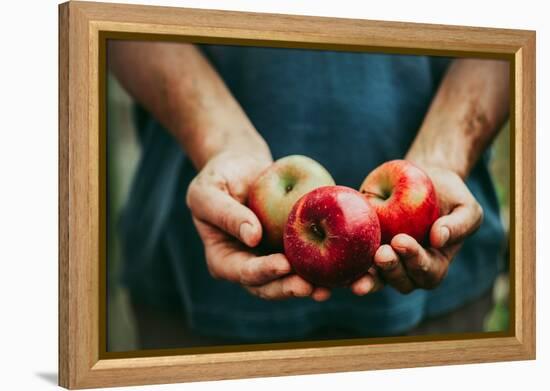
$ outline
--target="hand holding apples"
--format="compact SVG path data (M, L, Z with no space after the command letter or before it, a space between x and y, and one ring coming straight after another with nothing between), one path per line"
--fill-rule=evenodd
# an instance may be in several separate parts
M316 300L326 300L330 294L326 289L316 288L295 274L290 274L291 268L285 256L279 253L260 256L253 248L259 244L262 236L262 227L257 217L245 204L252 183L272 162L270 154L248 154L227 151L219 154L210 159L193 180L188 188L186 200L199 235L204 245L206 262L210 273L215 278L224 279L241 285L254 295L267 299L280 299L290 297L303 297L310 296Z
M451 261L458 251L464 239L476 231L482 222L483 211L460 177L451 170L426 164L421 165L422 169L430 178L435 191L440 216L432 224L422 223L422 218L419 226L430 226L424 239L423 234L416 239L409 234L399 233L392 237L386 238L387 244L383 244L376 253L374 258L375 264L384 280L402 293L407 293L417 288L431 289L439 285L447 273Z

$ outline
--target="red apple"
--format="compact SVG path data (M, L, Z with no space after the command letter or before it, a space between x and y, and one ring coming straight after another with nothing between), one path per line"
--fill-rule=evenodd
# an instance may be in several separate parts
M344 286L352 282L367 272L373 261L374 254L380 245L380 225L375 211L362 194L355 190L344 186L326 186L314 190L302 197L295 205L290 213L284 234L284 247L286 256L296 273L314 285L328 287Z
M432 182L424 171L410 162L403 160L393 160L380 165L367 176L360 188L361 193L363 193L376 211L379 219L382 233L382 243L389 244L394 236L401 233L408 234L421 244L425 244L428 239L431 226L439 216L439 211L436 193Z
M334 185L334 180L326 169L313 159L299 155L291 155L278 160L266 169L255 181L249 190L248 199L248 207L256 214L262 225L263 231L263 242L272 250L283 250L283 232L289 213L298 199L310 191L321 186Z

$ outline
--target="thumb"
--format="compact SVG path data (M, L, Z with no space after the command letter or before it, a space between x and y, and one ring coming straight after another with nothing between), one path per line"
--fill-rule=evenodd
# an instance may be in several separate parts
M187 196L187 203L194 217L217 227L238 239L249 247L254 247L259 244L262 234L262 227L257 217L252 211L225 192L213 186L190 186Z
M430 231L430 242L433 248L441 248L448 245L463 241L468 236L477 230L481 224L483 219L483 211L479 204L475 201L471 204L463 204L456 207L452 210L450 214L440 217L433 225Z

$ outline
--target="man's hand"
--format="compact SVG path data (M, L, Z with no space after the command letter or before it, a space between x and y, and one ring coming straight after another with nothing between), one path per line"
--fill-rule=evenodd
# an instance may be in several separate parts
M436 287L446 275L450 264L465 239L480 227L483 217L483 211L463 182L483 152L489 145L499 130L508 113L509 101L509 64L505 61L470 59L458 59L453 62L443 80L414 141L405 157L425 170L433 182L437 193L441 216L432 226L429 237L429 248L424 248L408 235L402 234L396 235L389 245L382 245L375 254L375 263L383 279L402 293L407 293L416 288L430 289Z
M209 270L213 276L241 284L251 293L267 299L279 299L295 296L311 296L317 300L327 299L331 293L324 289L316 289L299 277L291 274L290 266L283 254L260 256L251 249L261 241L262 231L260 223L252 211L244 206L250 184L265 167L272 161L268 146L256 130L215 69L194 45L177 43L133 41L112 41L109 45L109 66L122 84L133 97L145 107L172 133L200 172L188 188L187 203L191 210L196 227L205 247L205 254Z
M436 189L440 210L441 217L435 221L431 228L429 236L430 248L424 248L413 238L405 234L398 234L392 239L390 244L381 246L375 254L375 263L384 281L402 293L408 293L417 288L432 289L439 285L447 273L450 263L467 237L477 230L483 220L483 211L460 177L452 171L441 168L425 166L424 170L428 173Z
M259 244L262 236L262 227L254 213L244 205L250 186L255 179L271 162L271 158L262 156L254 157L224 152L211 159L190 184L187 195L187 203L192 213L195 225L204 245L206 261L209 271L214 278L224 279L241 285L251 293L265 299L283 299L293 297L311 297L319 302L329 298L330 291L323 288L315 288L296 274L291 274L291 266L283 254L260 255L253 248Z

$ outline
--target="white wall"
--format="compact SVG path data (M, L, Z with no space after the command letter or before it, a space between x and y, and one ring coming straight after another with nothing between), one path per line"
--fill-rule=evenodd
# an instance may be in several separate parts
M3 362L1 389L36 389L53 388L57 369L57 1L27 1L2 2L0 77L0 184L0 281L2 311L0 356ZM548 27L542 1L505 2L501 1L380 1L370 2L346 0L330 1L294 1L286 0L254 1L238 0L138 1L134 3L345 17L498 27L533 29L538 31L537 142L538 190L537 298L538 361L429 368L234 381L185 385L159 386L153 389L211 390L221 386L228 390L293 389L324 387L362 389L441 390L488 389L495 390L542 389L537 384L549 378L544 368L550 368L548 333L549 308L543 302L550 292L543 282L548 275L547 256L550 244L541 240L549 234L549 208L544 204L550 197L550 184L543 181L545 169L550 165L548 126L548 69Z

